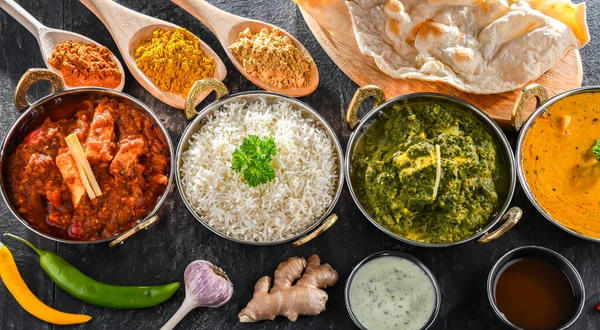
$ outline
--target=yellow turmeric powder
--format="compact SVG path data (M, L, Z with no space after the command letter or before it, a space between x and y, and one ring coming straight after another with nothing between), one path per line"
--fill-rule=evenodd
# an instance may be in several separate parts
M185 98L193 83L197 80L213 77L215 68L214 58L205 56L198 38L184 28L177 28L169 31L158 29L154 31L152 37L145 38L137 48L134 55L137 65L152 81L161 90L181 95Z

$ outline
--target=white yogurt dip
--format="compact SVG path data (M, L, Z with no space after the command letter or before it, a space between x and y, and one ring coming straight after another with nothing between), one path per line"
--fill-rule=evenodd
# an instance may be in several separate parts
M366 328L370 330L389 330L393 329L412 330L422 329L428 322L434 312L436 304L436 294L434 285L425 271L412 261L397 256L384 256L372 260L361 266L355 274L350 284L349 299L350 307L356 319Z

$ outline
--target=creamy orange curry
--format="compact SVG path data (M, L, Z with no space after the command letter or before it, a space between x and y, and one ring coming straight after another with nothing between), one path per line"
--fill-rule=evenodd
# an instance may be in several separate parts
M600 93L582 93L565 98L552 105L545 114L537 119L526 135L523 147L522 167L530 189L538 202L548 214L571 230L591 237L600 238L600 164L592 150L600 137Z

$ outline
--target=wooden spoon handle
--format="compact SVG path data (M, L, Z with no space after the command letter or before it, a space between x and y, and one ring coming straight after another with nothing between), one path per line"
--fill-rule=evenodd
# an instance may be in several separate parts
M4 9L5 11L22 25L26 28L39 40L40 30L46 27L37 20L30 14L13 0L0 0L0 8Z
M136 32L150 24L147 22L152 21L153 24L155 19L134 11L119 4L111 0L79 0L83 4L101 20L110 32L119 47L128 45L129 41Z
M245 19L239 16L234 15L224 11L210 4L203 0L171 0L175 3L190 13L198 19L212 31L223 45L228 45L228 39L231 28L245 20Z

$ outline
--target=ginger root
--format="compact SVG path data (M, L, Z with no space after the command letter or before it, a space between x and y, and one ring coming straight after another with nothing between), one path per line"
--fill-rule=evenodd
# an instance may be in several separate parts
M294 323L299 315L317 315L324 311L328 296L323 289L336 284L339 278L338 273L328 264L321 265L318 255L313 255L308 258L308 263L304 258L292 257L280 264L274 274L274 284L271 290L271 279L268 275L261 277L255 285L255 291L252 299L238 315L240 322L255 322L263 320L273 320L277 315L285 316ZM297 280L299 281L292 285Z

